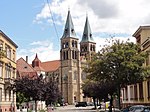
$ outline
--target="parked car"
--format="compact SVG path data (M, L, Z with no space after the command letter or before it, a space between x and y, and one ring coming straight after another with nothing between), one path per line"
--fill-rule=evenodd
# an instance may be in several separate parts
M77 102L75 105L75 107L86 107L87 106L87 102Z
M129 112L129 108L132 106L128 106L122 109L121 108L121 112Z
M131 106L129 109L129 112L143 112L145 108L145 106L143 105L133 105L135 106Z
M145 106L144 108L144 112L150 112L150 106Z

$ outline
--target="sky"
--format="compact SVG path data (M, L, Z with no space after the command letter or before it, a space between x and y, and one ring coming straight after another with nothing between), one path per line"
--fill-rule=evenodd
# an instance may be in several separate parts
M60 59L60 40L63 34L64 29L68 11L69 9L71 14L77 38L79 38L80 43L83 32L86 18L87 15L88 17L93 36L94 40L96 43L96 50L99 51L107 42L106 40L112 37L125 41L128 39L133 42L135 42L135 38L131 36L140 26L149 25L150 23L150 0L1 0L0 5L0 30L4 32L8 37L18 45L17 52L17 59L21 58L21 57L25 59L26 56L28 56L29 63L31 63L37 53L39 58L42 62Z

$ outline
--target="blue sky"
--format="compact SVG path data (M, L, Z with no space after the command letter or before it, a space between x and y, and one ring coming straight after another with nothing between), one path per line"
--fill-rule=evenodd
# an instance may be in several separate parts
M60 43L60 39L62 35L64 26L68 12L68 8L70 8L71 14L73 21L75 29L76 34L80 42L83 31L85 22L86 13L88 16L94 39L97 44L97 52L102 45L106 44L105 39L113 36L118 39L125 40L129 38L132 42L136 40L131 36L137 29L140 25L149 25L150 21L150 1L148 0L105 0L48 0L51 11L51 14L46 0L1 0L0 7L0 29L8 36L18 45L17 54L17 59L21 57L25 58L25 56L29 56L29 64L34 58L36 53L38 53L39 58L42 62L46 61L59 59ZM52 20L54 20L55 26L56 24L57 34L54 25Z

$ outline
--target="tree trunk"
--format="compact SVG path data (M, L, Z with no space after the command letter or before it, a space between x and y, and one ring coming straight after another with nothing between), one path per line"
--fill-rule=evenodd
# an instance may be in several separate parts
M113 98L111 94L110 97L110 101L109 112L112 112L113 102Z
M35 112L37 112L37 101L35 99Z
M29 111L29 102L27 102L27 112Z
M95 100L95 97L93 97L94 105L95 110L97 108Z
M118 91L118 103L119 109L121 109L121 105L120 98L121 93L120 92L121 90L119 89L121 89L119 84Z

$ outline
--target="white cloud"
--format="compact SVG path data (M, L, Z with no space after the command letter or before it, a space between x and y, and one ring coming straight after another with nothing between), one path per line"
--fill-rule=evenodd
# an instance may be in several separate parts
M106 45L110 45L113 43L108 43L108 40L109 42L112 38L110 37L106 38L100 37L95 37L94 39L96 43L96 52L97 52L101 49ZM136 39L133 37L113 37L113 39L114 41L115 39L118 40L126 42L127 41L136 43Z
M148 25L150 22L149 16L150 14L150 1L148 0L110 0L85 0L87 1L81 0L52 0L52 1L49 5L45 4L41 11L37 14L33 23L42 24L46 21L52 25L52 14L56 25L61 25L64 29L64 25L66 21L68 10L69 7L70 9L72 18L77 36L80 35L80 38L83 32L86 17L86 13L88 13L88 16L92 32L95 36L94 39L97 44L97 51L100 50L103 45L107 44L106 39L110 39L110 36L100 36L98 35L107 34L116 34L115 38L126 41L129 37L130 41L135 42L135 38L131 36L137 29L140 25ZM22 53L31 55L30 58L31 56L30 63L35 57L35 53L38 53L39 59L42 61L46 61L50 60L59 59L60 54L59 50L55 52L53 43L46 41L40 42L42 41L37 41L30 44L33 47L34 44L34 48L26 50L20 50L18 54L21 54L19 55L20 57ZM124 35L124 34L129 36L121 36ZM50 5L50 9L49 11L49 7ZM59 44L61 43L56 43Z
M60 59L60 51L54 50L54 48L53 43L46 41L37 41L32 43L31 43L29 47L31 49L21 49L21 50L16 53L18 53L17 55L17 59L21 57L25 59L26 56L29 56L28 60L29 64L30 62L31 64L34 59L37 52L38 55L38 58L43 62L52 60L56 60ZM27 55L24 55L25 54Z
M150 22L149 19L150 10L149 9L150 1L146 0L119 0L92 0L85 0L87 1L79 0L53 0L50 4L51 12L55 18L55 22L58 23L65 23L68 7L70 7L71 13L75 27L75 31L78 32L82 32L83 30L85 20L86 12L88 12L89 18L89 19L93 33L95 32L99 32L99 33L103 32L116 33L127 33L131 35L140 25L145 25L150 23L147 22ZM36 19L37 21L41 21L44 19L50 18L51 19L50 11L47 4L43 7L43 8L39 14L37 14Z

